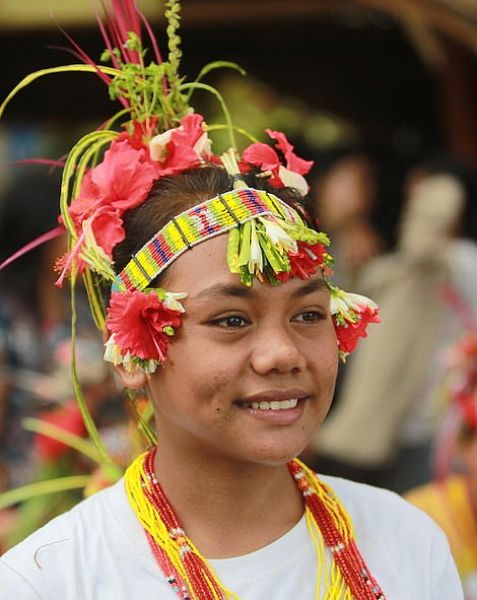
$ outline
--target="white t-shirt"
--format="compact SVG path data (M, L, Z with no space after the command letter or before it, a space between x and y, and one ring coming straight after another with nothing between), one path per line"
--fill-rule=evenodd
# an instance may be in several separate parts
M84 501L67 513L55 519L0 558L0 600L177 600L156 563L142 529L127 499L123 479L116 484ZM443 534L429 517L391 492L333 477L323 477L333 488L351 516L355 529L358 546L371 572L381 586L388 600L463 600L462 589ZM317 569L316 554L303 517L287 534L271 544L250 554L234 558L211 560L211 565L222 583L242 600L314 600Z

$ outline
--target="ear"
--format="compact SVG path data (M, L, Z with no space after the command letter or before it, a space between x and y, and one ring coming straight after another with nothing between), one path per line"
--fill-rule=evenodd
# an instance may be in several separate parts
M147 377L145 373L138 367L134 367L131 371L126 370L122 365L119 365L114 367L115 372L119 378L124 387L131 389L138 389L145 388L147 381Z
M114 369L115 374L119 379L124 387L131 389L140 389L146 387L147 377L145 373L140 368L136 366L131 370L127 370L121 365L116 365ZM103 332L103 342L106 343L110 336L110 332L105 328Z

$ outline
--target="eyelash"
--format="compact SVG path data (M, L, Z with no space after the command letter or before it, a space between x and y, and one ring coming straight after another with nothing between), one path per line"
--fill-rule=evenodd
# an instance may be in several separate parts
M231 315L211 321L211 324L226 329L241 329L250 324L248 320L243 317L236 315ZM295 317L292 320L299 323L315 323L326 319L327 316L318 311L311 310L300 313ZM240 320L240 324L236 323Z
M220 327L227 329L240 329L249 324L251 324L246 319L240 316L236 315L231 315L224 317L211 321L211 324ZM241 326L237 324L233 325L229 322L233 320L242 322ZM225 326L224 324L228 322Z
M295 321L302 323L308 323L317 322L326 319L326 315L318 311L312 310L308 310L310 311L305 311L301 313L294 318ZM304 317L305 315L309 315L308 316L312 315L313 318L310 319L308 318L299 319L299 317Z

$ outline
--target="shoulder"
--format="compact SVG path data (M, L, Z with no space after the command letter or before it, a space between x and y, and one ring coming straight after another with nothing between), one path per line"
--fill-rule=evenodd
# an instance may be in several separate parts
M1 587L6 599L42 598L42 591L48 597L58 597L64 581L68 575L69 567L81 560L100 539L101 533L111 520L118 509L124 490L121 481L109 488L98 493L83 501L69 511L51 521L0 557L0 577ZM17 588L15 595L9 596L8 591Z
M447 258L452 272L454 276L464 275L475 275L477 271L477 244L473 241L469 239L454 239L449 245L447 249Z
M330 485L350 515L357 529L372 525L374 529L378 528L388 533L392 531L397 533L403 529L407 530L408 526L413 529L413 535L440 535L440 530L428 516L392 491L332 476L320 476L321 480Z
M350 517L353 525L358 546L366 561L377 578L383 585L383 589L396 591L396 597L417 600L440 598L450 598L457 600L463 599L461 586L455 566L451 556L446 536L430 517L393 492L364 484L329 476L324 476L319 478L331 487L343 505Z

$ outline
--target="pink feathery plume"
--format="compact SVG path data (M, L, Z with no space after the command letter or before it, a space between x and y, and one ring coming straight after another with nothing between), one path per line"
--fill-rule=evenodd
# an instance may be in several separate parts
M162 64L162 59L157 41L150 25L146 18L142 12L138 10L140 16L146 30L153 49L154 54L157 64ZM167 83L166 78L162 78L162 83L164 95L167 95L168 91L168 87Z
M112 51L113 51L113 45L109 37L103 22L97 10L95 12L96 16L96 20L107 49L108 49L111 55L111 59L112 63L115 68L119 68L119 64L115 56ZM103 10L107 10L104 7L103 5Z
M25 254L29 252L35 248L57 237L66 231L63 226L58 226L46 233L41 235L35 239L24 246L0 264L0 270L1 270Z
M125 62L135 63L139 63L139 57L137 51L127 49L124 44L127 41L129 32L133 32L141 39L141 27L138 9L135 0L110 0L112 8L108 9L105 0L101 0L106 19L106 23L110 33L113 44L121 50Z
M36 164L47 165L60 168L64 167L65 163L64 161L51 159L37 158L32 158L28 159L22 159L10 162L8 166L20 166L30 164Z
M162 59L157 41L150 25L146 18L142 12L138 10L139 15L146 30L150 40L153 50L155 59L158 65L162 63Z
M73 49L66 49L84 63L94 67L98 75L106 85L109 85L111 81L111 78L102 72L98 67L98 66L89 56L75 41L65 30L58 25L59 29L71 44L73 47Z

